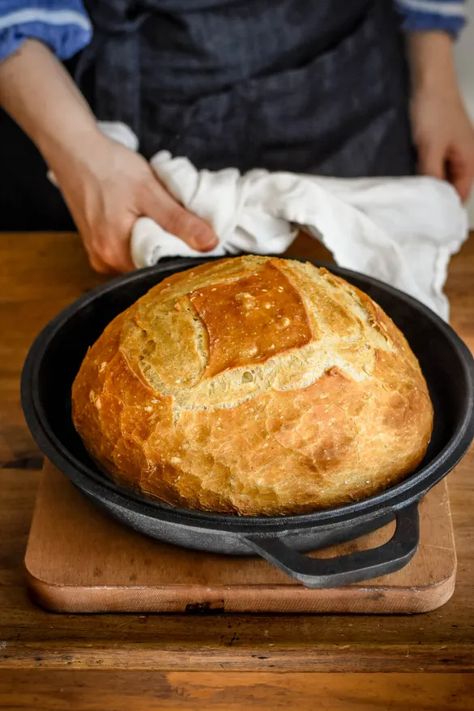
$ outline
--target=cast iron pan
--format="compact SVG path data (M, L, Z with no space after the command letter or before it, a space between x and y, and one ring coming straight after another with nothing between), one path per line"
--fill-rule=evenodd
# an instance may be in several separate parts
M366 292L383 307L405 334L419 360L428 383L435 410L435 424L432 440L425 458L418 470L402 482L379 494L363 501L309 514L283 517L242 517L178 509L118 487L102 473L88 455L72 424L70 406L71 385L87 349L114 317L166 276L209 260L180 258L118 278L88 293L63 311L44 328L30 349L22 373L22 401L25 417L34 438L47 457L87 496L122 522L149 536L185 547L227 554L259 554L308 587L333 587L384 574L401 568L411 559L418 545L418 504L427 491L454 467L466 451L474 435L474 366L470 352L454 331L430 310L411 297L375 279L333 265L328 268ZM396 530L390 541L376 548L330 559L310 558L297 551L315 549L353 538L383 525L396 517Z

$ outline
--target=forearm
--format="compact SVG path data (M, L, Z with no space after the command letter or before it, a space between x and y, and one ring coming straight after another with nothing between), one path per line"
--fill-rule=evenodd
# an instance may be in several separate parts
M474 176L474 131L464 106L457 80L453 52L453 41L449 33L436 31L408 32L407 37L407 48L411 79L410 114L413 141L417 149L419 173L450 181L464 201L468 197Z
M49 164L53 166L58 159L97 135L98 131L94 117L87 103L62 65L45 45L38 41L32 39L26 41L18 51L0 64L0 104L32 139Z
M420 92L441 94L448 100L461 100L456 74L453 50L453 38L445 32L437 31L427 31L425 32L413 32L407 33L407 46L412 96Z

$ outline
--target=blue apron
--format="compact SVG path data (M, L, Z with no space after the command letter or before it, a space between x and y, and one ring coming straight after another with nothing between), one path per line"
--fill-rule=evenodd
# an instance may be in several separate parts
M125 121L139 136L141 152L148 157L161 148L187 157L201 168L216 169L232 165L244 170L256 167L343 176L399 175L413 173L414 157L407 112L407 76L401 35L392 0L143 0L137 3L132 0L85 1L95 29L93 41L83 52L75 69L75 79L86 95L99 119Z

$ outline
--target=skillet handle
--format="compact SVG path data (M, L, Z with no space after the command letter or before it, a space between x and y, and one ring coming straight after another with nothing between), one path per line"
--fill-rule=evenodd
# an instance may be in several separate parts
M311 558L291 548L279 537L245 537L245 541L253 551L273 564L309 588L323 588L336 587L379 576L398 570L407 564L416 552L419 541L419 526L418 503L414 503L396 512L396 529L391 539L384 544L375 548L328 559Z

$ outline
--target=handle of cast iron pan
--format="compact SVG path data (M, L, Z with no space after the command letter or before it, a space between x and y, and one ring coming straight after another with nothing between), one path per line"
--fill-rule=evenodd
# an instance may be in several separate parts
M410 561L417 549L419 541L419 526L418 503L414 503L396 511L396 526L392 539L378 547L332 558L312 558L293 549L277 536L245 537L245 541L253 551L273 564L309 588L321 588L336 587L375 577L399 570Z

